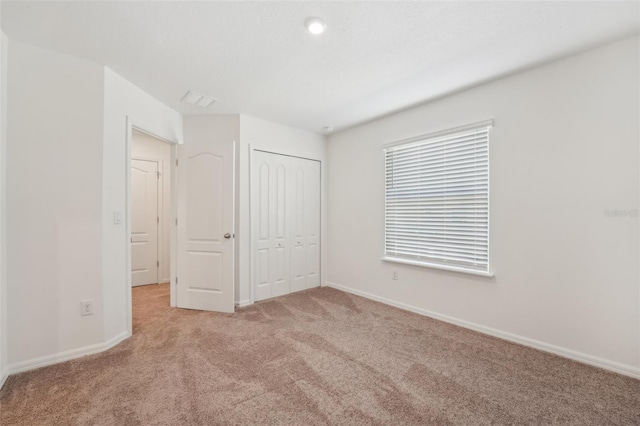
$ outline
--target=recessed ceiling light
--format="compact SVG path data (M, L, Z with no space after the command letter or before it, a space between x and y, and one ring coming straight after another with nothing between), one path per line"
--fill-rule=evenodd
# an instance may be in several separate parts
M193 92L189 91L180 99L184 102L199 106L205 108L209 107L217 101L215 98Z
M329 133L333 132L334 128L333 126L327 126L323 127L323 130L328 133Z
M322 20L319 18L314 18L309 18L306 22L305 24L309 32L315 35L317 35L321 34L325 31L326 27L326 23Z

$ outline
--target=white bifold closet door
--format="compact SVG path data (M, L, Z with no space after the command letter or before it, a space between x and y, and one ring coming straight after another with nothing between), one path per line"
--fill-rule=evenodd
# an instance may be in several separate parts
M320 162L311 160L259 151L254 151L252 166L252 180L251 185L253 222L252 226L254 266L253 280L255 300L257 301L319 286L320 282Z

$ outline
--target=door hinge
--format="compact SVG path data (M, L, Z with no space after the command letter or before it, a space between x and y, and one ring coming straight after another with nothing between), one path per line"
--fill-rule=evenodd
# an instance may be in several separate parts
M157 217L157 222L159 225L159 217Z
M177 158L175 163L177 168L178 164L178 159Z
M178 224L178 220L176 217L175 222L176 227Z
M176 280L175 281L177 286L178 282L178 278L176 275Z
M156 172L157 176L157 179L159 179L161 175L162 174L158 171Z
M159 261L157 261L157 267L159 267Z

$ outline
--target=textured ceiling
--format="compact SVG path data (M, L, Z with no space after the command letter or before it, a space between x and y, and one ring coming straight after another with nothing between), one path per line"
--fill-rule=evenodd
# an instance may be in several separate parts
M639 2L404 2L184 2L31 2L19 1L2 3L2 28L11 38L104 64L171 107L185 114L218 113L243 113L317 132L331 124L338 130L522 69L639 32ZM179 101L188 89L218 98L220 102L205 110ZM319 16L327 22L327 32L321 36L311 36L303 26L309 16Z

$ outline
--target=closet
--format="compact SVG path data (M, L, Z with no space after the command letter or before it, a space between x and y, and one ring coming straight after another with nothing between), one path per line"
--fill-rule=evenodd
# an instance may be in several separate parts
M261 300L319 286L320 278L320 162L312 160L255 150L252 157L251 184L252 244L253 268L252 281L255 302Z

